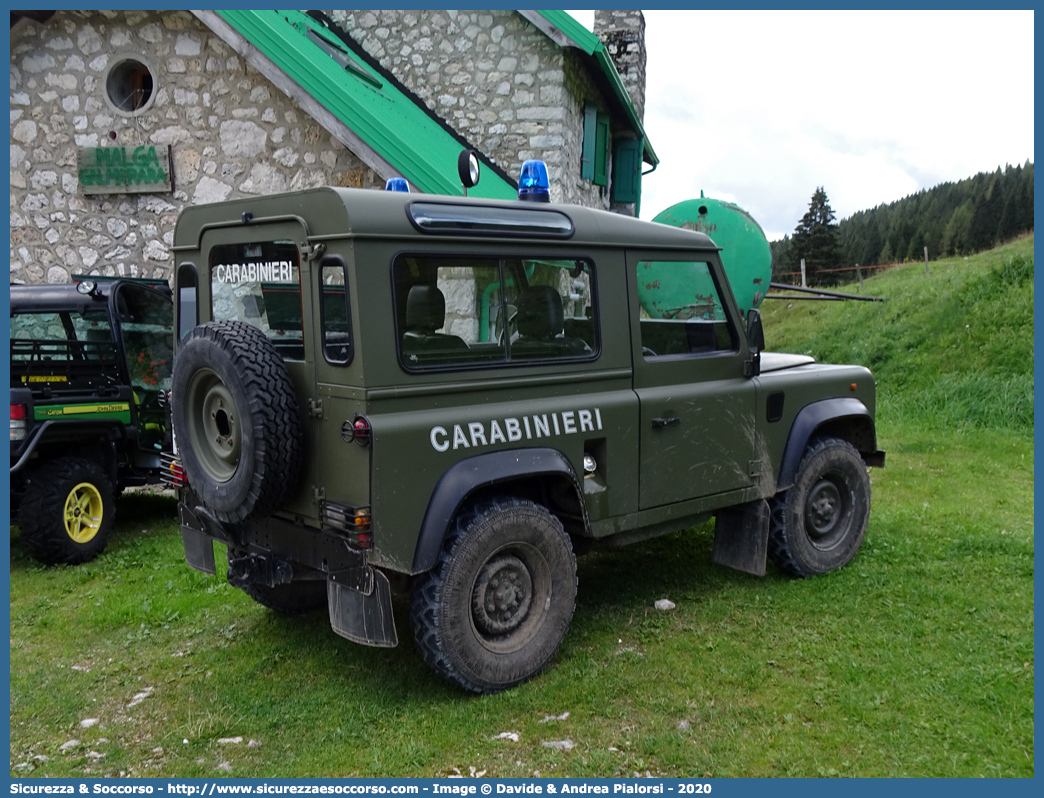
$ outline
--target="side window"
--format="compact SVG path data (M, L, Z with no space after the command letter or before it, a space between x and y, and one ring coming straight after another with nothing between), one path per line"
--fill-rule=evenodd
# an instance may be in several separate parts
M503 346L490 334L491 324L488 314L489 297L503 289L498 261L477 259L421 257L400 257L393 266L396 304L397 330L402 362L408 368L486 363L502 360Z
M171 381L173 360L173 307L171 301L159 292L133 285L123 285L118 289L117 308L132 385L147 392L169 390Z
M291 241L276 241L214 246L210 254L212 316L214 320L240 320L260 328L274 344L285 360L304 360L299 255L296 245Z
M399 343L402 363L407 368L475 366L566 359L591 359L597 355L597 331L593 300L594 284L591 264L579 260L523 259L504 260L403 256L393 266Z
M320 310L322 323L323 353L326 360L334 365L346 365L351 361L353 353L345 264L338 258L327 257L323 260L319 272L321 297Z
M177 274L178 310L178 334L179 340L184 337L198 325L198 286L196 269L192 263L184 263L179 268Z
M676 355L704 355L738 350L738 340L732 320L728 316L708 263L700 261L640 261L636 268L637 291L641 307L640 327L642 351L646 359Z
M582 260L533 260L505 261L505 271L514 278L512 282L519 287L512 304L507 307L510 333L508 337L510 360L591 358L597 350L591 265Z

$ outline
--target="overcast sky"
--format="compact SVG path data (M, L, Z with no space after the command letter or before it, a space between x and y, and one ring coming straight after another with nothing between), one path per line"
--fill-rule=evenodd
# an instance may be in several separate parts
M644 126L661 163L655 172L643 178L642 218L650 219L668 206L700 195L736 202L756 218L771 241L793 232L817 186L823 186L839 219L942 183L1034 159L1033 11L815 11L811 12L646 10L647 96ZM593 25L593 11L569 12L590 29Z

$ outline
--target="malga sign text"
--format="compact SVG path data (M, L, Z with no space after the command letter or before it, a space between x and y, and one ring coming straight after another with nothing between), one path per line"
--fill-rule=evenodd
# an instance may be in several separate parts
M170 145L142 145L136 146L80 147L78 154L78 175L80 194L144 193L163 193L173 191Z

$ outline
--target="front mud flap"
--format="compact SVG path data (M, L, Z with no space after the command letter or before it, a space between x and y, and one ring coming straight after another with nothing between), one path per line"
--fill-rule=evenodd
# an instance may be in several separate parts
M712 560L717 564L758 576L764 576L766 571L770 516L770 510L767 500L763 499L720 510L716 513L715 531Z
M334 632L351 641L365 645L379 647L396 647L397 637L392 610L390 583L383 573L366 565L330 574L328 581L328 603L331 626Z
M213 540L205 531L205 527L202 521L183 503L179 503L178 511L183 543L187 564L194 569L210 575L215 575L216 571Z

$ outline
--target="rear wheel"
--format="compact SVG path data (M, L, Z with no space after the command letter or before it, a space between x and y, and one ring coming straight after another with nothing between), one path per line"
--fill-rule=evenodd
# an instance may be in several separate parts
M563 640L573 614L576 592L576 564L570 541L560 522L546 508L529 501L508 498L487 502L463 512L448 535L435 568L414 580L411 597L411 620L416 644L427 664L441 676L466 689L484 693L498 692L532 678L549 663Z
M858 451L846 441L833 438L823 438L812 441L802 458L793 486L772 498L769 553L776 565L793 576L806 577L834 571L848 564L860 549L868 524L871 496L870 482L866 467Z
M25 492L19 507L19 524L26 547L34 558L46 564L79 564L93 559L104 550L113 526L115 511L113 486L101 465L87 458L68 457L50 461L36 468L27 481Z

